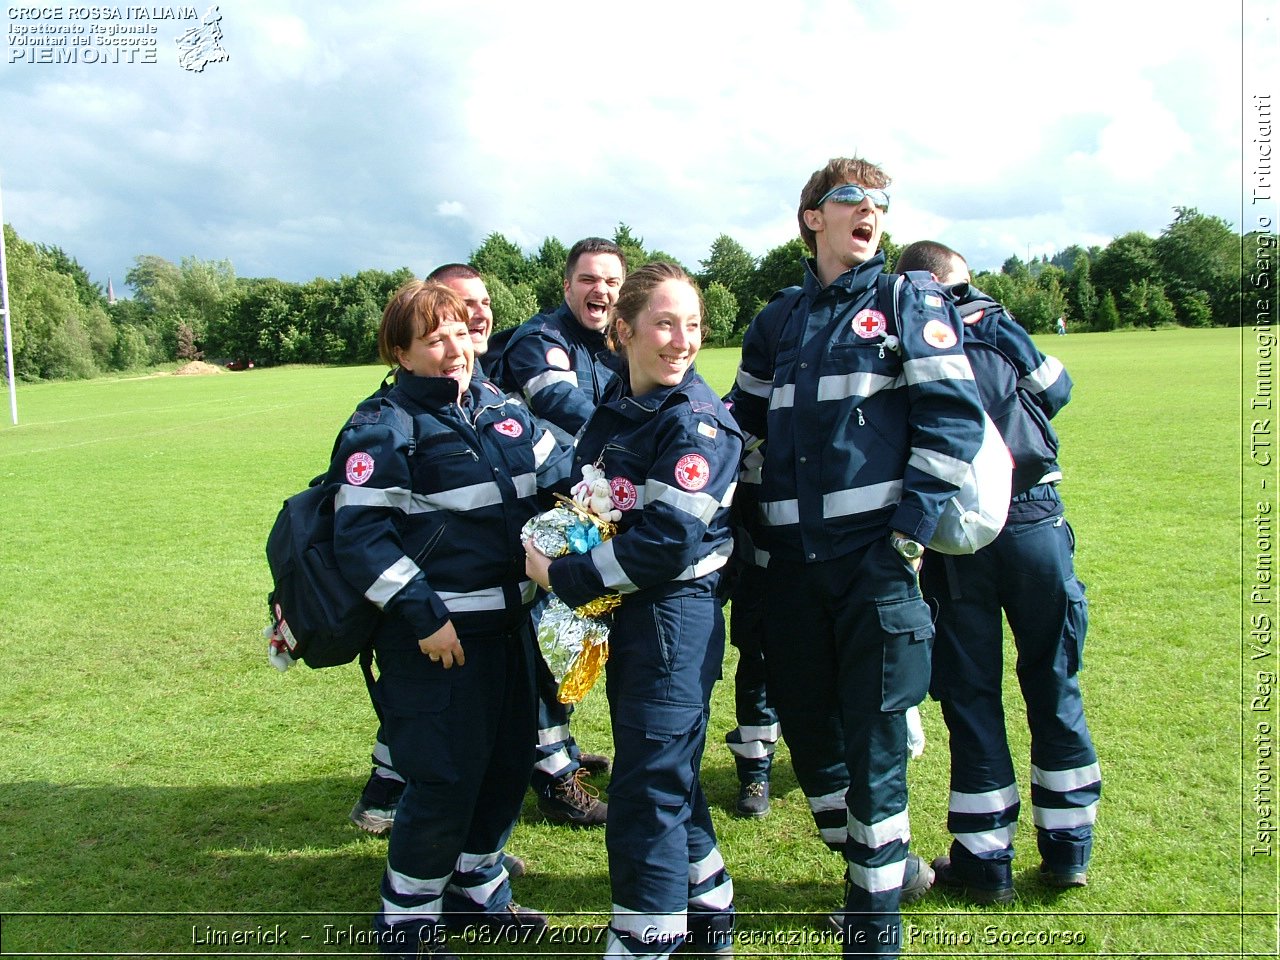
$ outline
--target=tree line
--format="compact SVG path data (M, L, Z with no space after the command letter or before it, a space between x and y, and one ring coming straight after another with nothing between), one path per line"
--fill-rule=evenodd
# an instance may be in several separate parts
M138 369L174 361L251 359L258 364L300 363L359 364L377 361L376 334L384 305L397 287L414 275L407 267L395 271L367 270L335 279L319 278L300 284L269 278L238 278L230 261L184 258L177 264L155 255L139 255L125 278L134 296L112 302L74 258L59 248L23 240L5 224L15 374L23 379L83 378L110 371ZM1275 289L1275 235L1237 235L1226 221L1178 206L1171 224L1155 239L1144 232L1128 232L1103 247L1073 247L1025 263L1013 255L998 272L978 272L973 282L1007 307L1032 334L1050 332L1060 316L1072 331L1106 331L1125 328L1232 326L1239 324L1248 289ZM777 290L801 282L807 250L798 236L756 258L730 236L721 234L696 269L682 264L703 286L710 342L736 343L753 317ZM491 233L467 259L484 277L492 298L497 330L559 306L568 246L551 236L530 254L499 233ZM626 224L618 224L613 236L633 268L653 260L679 260L647 246ZM881 248L891 269L901 249L886 232Z

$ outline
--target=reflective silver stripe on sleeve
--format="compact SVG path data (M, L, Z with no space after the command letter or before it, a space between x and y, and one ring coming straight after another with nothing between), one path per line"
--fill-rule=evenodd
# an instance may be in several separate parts
M949 354L937 356L919 358L906 361L902 366L907 384L917 384L950 379L973 380L974 376L968 358L962 354Z
M566 383L576 388L578 384L577 377L572 371L549 370L530 379L524 386L524 393L526 398L530 399L539 392L557 383Z
M897 503L902 499L902 480L893 480L867 486L836 491L823 496L823 518L831 518L855 515L871 511Z
M674 579L678 581L689 581L697 579L723 567L727 562L734 546L731 540L717 547L714 551L687 567L678 575Z
M709 523L721 506L720 502L709 494L686 491L662 482L650 479L645 484L646 503L650 505L658 503L665 503L698 520L705 524Z
M533 448L535 467L541 468L557 447L557 441L553 434L547 429L543 433L541 438L535 443Z
M795 388L795 384L786 384L773 390L769 398L769 409L774 409L789 408L794 406Z
M799 516L798 499L777 501L767 501L760 504L760 512L764 524L771 526L781 526L799 523Z
M403 556L384 571L365 592L366 598L380 609L420 572L419 568L408 556Z
M913 447L908 461L909 465L949 483L958 488L963 484L971 469L970 463L935 451Z
M589 554L596 569L601 578L603 586L608 590L626 594L634 592L639 588L630 581L617 560L614 550L615 541L611 539L592 549Z
M720 506L727 509L731 506L734 495L736 491L737 481L734 481L728 486L724 495L720 501Z
M352 506L367 507L380 507L399 510L405 513L412 513L412 494L409 490L397 487L383 488L370 488L346 484L339 486L335 494L334 508L335 512L341 509Z
M533 603L537 596L538 588L537 584L530 580L520 581L519 587L522 601L525 605Z
M502 610L507 606L502 587L493 587L484 590L465 592L455 592L437 591L437 594L450 613L460 613Z
M486 482L430 494L414 495L410 513L424 513L442 510L453 512L460 512L498 505L502 502L502 494L496 482Z
M528 473L517 475L512 477L517 496L523 498L535 496L537 491L537 476L533 473Z
M743 368L739 367L735 381L736 386L744 393L764 399L769 397L772 387L771 381L762 380L746 372Z
M869 397L882 390L894 388L902 384L901 378L894 378L867 372L857 372L848 374L823 376L819 379L817 397L818 401L843 400L858 397Z
M1062 363L1056 358L1052 356L1046 356L1045 360L1038 368L1019 380L1018 386L1032 393L1039 393L1051 386L1058 380L1064 369Z

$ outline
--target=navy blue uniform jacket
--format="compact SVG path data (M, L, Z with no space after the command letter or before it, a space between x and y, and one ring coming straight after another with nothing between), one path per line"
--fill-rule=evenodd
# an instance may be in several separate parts
M495 382L506 391L522 396L535 415L554 424L572 436L581 428L618 377L612 356L606 348L603 334L583 327L572 314L567 303L563 303L555 312L533 316L513 332L503 348L501 358L490 365Z
M748 446L763 440L764 459L759 490L759 545L772 554L809 561L837 559L896 529L925 544L931 539L944 503L955 494L982 440L984 423L972 369L962 347L962 321L940 286L920 277L901 280L894 322L879 291L884 261L879 254L823 287L810 259L800 297L790 311L764 309L750 325L743 343L741 365L730 396L733 413L747 436Z
M571 555L555 560L550 567L553 592L572 608L609 593L630 594L677 581L691 581L722 568L734 547L728 511L736 484L742 445L740 430L725 406L697 372L691 369L677 386L656 389L638 398L624 393L625 370L613 393L599 406L576 441L575 476L584 462L598 465L609 479L614 506L622 511L616 536L583 555Z
M359 406L340 435L328 480L336 487L334 545L339 567L348 580L386 613L378 640L414 644L452 620L460 637L505 633L520 625L535 597L536 586L525 577L520 528L539 508L538 493L566 480L573 452L536 423L525 406L477 375L459 404L456 381L401 373L391 390L372 396ZM407 437L386 406L393 403L412 416L415 437Z

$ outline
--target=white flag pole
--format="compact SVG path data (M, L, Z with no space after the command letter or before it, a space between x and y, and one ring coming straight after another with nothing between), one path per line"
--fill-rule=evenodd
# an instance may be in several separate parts
M4 223L3 214L2 189L0 189L0 312L3 316L3 328L7 378L10 400L12 422L15 426L18 421L10 316L8 288L3 227Z

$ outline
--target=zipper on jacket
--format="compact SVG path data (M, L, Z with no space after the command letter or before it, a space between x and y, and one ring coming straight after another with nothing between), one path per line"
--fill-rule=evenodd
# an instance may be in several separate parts
M859 407L854 409L857 415L858 426L865 426L866 422L862 409Z

